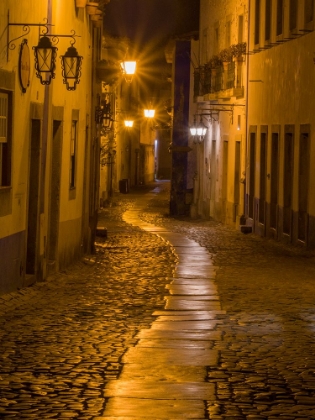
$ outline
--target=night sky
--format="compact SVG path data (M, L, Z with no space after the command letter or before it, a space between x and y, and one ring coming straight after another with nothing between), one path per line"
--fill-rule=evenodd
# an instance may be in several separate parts
M106 32L113 36L124 37L129 37L134 44L134 49L137 60L139 60L146 74L148 71L148 67L154 68L156 73L161 72L161 67L165 66L164 48L169 38L173 36L187 33L199 30L199 0L112 0L106 6L104 20L104 28Z
M199 0L112 0L106 5L105 20L105 28L112 34L118 36L125 36L130 38L136 42L143 45L148 41L156 38L165 39L172 35L182 34L183 33L198 30L199 24Z

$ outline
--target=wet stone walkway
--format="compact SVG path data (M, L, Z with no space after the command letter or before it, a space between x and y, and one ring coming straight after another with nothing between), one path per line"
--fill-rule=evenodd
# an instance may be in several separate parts
M123 370L118 380L109 382L105 390L105 394L109 399L103 418L115 419L127 418L134 419L209 419L207 401L214 401L215 385L206 381L208 368L217 366L218 352L213 349L214 341L219 340L221 334L216 332L222 313L215 283L215 268L208 252L196 242L179 233L175 233L142 221L139 217L139 213L146 206L138 200L138 206L124 213L124 220L162 238L171 246L178 257L178 261L173 276L166 288L169 292L165 297L165 309L153 312L156 319L149 329L143 329L138 335L139 341L135 347L129 349L123 357ZM152 193L153 198L159 190L158 186Z
M108 239L98 238L96 255L87 258L43 283L0 297L0 419L36 419L122 420L143 419L170 420L174 419L249 420L315 420L315 254L250 235L244 235L233 229L215 222L181 218L173 219L168 216L169 184L159 181L150 189L114 197L113 206L100 210L100 225L108 228Z

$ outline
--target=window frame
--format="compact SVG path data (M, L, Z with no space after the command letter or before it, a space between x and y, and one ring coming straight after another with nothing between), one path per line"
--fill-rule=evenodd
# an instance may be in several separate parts
M266 0L265 3L265 18L264 33L265 43L269 43L271 42L272 32L272 0Z
M297 31L298 25L298 11L299 9L298 0L290 0L289 5L289 31L290 33L294 33Z
M0 88L0 119L5 122L2 125L0 122L0 188L4 188L11 187L12 181L12 92ZM5 109L4 112L1 103L1 97L5 100L6 104L4 105ZM1 126L4 131L4 136L1 137Z
M277 0L276 5L276 35L277 39L283 37L284 29L284 0Z
M304 28L309 30L313 29L314 21L314 0L304 0L304 16L303 18ZM308 12L310 11L311 13L309 14ZM307 4L307 3L311 3L312 4Z
M72 119L71 124L70 145L70 157L69 178L69 188L71 189L75 189L76 187L76 177L77 155L77 140L78 136L77 129L78 121L74 119Z

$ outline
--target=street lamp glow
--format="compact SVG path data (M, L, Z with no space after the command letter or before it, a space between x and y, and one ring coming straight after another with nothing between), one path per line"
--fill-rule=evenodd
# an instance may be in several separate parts
M133 128L134 121L130 120L126 120L124 121L125 127L131 128L132 126Z
M135 74L136 70L136 61L124 61L120 63L122 71L122 72L124 75L127 82L131 82L134 74Z
M196 126L192 126L191 128L190 126L190 132L191 136L196 136L197 134L197 130Z
M205 136L207 131L207 127L200 121L200 123L198 125L196 129L197 133L197 136L200 136L201 138L205 138L203 137Z
M153 109L145 109L144 112L145 117L148 118L154 118L155 114L155 110Z

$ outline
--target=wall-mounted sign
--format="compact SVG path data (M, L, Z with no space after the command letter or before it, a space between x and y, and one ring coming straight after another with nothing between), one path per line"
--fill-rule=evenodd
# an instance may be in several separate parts
M30 80L30 54L28 45L26 39L24 39L21 45L19 59L19 66L18 64L19 72L19 77L21 88L23 93L25 93L28 86L29 86Z

